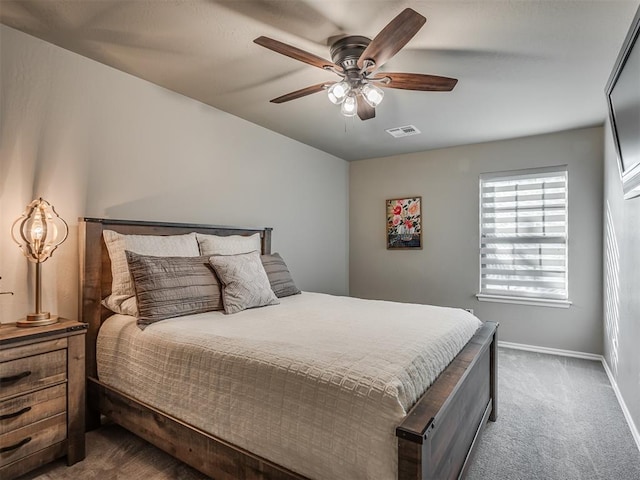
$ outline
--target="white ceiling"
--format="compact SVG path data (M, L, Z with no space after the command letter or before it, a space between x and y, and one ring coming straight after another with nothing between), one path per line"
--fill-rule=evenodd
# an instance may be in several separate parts
M443 1L347 0L1 0L0 19L2 23L210 105L347 160L362 159L544 133L601 124L606 117L604 86L638 5L638 0L449 0ZM278 105L268 101L283 94L339 77L255 45L252 40L263 34L330 60L327 39L338 34L357 34L372 38L407 6L427 17L427 24L382 70L441 75L460 79L453 92L420 92L388 89L374 119L344 118L323 92ZM397 139L386 133L384 129L414 124L423 134Z

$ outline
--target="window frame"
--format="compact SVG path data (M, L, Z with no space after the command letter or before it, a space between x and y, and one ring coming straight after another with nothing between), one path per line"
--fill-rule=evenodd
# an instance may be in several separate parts
M480 174L478 184L479 212L478 219L479 237L478 250L479 272L478 278L479 282L476 297L479 301L562 308L568 308L572 303L569 299L569 182L569 173L568 164L547 167L491 172ZM483 292L483 243L488 243L483 238L483 184L488 181L499 179L510 180L514 177L522 177L548 174L551 173L565 174L565 201L564 206L565 210L564 255L565 264L564 287L566 298L558 299L541 296L528 296L513 294L499 295L501 294Z

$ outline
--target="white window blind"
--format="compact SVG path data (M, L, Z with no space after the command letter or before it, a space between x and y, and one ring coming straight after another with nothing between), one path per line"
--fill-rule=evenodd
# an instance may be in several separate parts
M487 174L480 176L480 295L556 301L568 301L567 245L568 215L567 186L567 166Z

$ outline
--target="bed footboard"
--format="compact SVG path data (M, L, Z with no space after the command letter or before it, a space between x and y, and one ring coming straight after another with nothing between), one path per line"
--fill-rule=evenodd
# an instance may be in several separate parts
M398 480L454 479L463 477L480 433L487 420L495 421L497 417L497 323L487 322L483 326L416 404L396 431L398 439Z

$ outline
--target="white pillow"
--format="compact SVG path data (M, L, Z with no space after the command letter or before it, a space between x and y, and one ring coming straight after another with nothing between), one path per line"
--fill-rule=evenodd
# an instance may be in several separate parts
M135 295L124 299L121 303L115 302L112 298L112 294L103 300L103 305L113 311L113 312L137 317L139 313L137 305L137 299Z
M256 233L250 236L235 235L227 236L208 235L198 233L196 235L200 250L201 255L233 255L247 253L255 251L261 252L261 241L260 234Z
M111 260L112 280L112 290L111 295L104 299L103 304L115 313L137 316L137 305L135 301L135 289L128 267L125 251L128 250L141 255L182 257L194 257L200 255L195 233L191 233L184 235L158 236L150 235L125 235L109 230L103 230L103 237ZM134 300L129 300L132 296Z
M225 313L232 314L250 308L279 304L279 300L271 289L270 283L261 261L259 252L255 251L249 253L234 255L217 255L209 257L209 261L223 285L222 292L222 299Z

